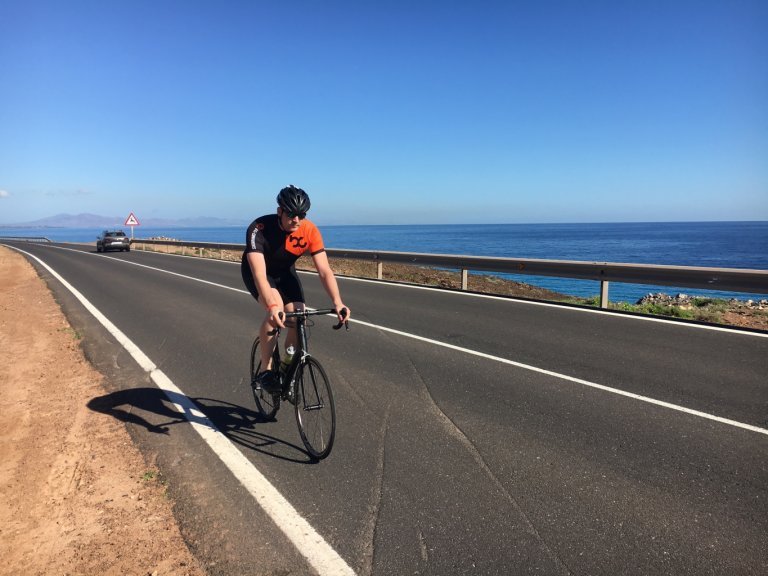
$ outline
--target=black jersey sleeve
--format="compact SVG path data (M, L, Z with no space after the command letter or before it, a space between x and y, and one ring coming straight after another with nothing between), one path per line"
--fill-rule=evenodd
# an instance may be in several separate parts
M264 224L261 218L252 222L250 226L248 227L246 235L246 253L253 252L265 253L266 249L266 239L264 233Z

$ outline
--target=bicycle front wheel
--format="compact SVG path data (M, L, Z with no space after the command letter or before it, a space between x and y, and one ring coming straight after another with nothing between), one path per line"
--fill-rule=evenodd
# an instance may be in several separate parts
M257 408L260 415L266 420L273 420L279 408L280 404L280 395L271 393L256 387L255 379L261 370L261 363L259 347L259 338L257 337L254 342L252 347L250 364L251 386Z
M317 459L322 459L328 456L332 448L335 436L336 418L335 407L330 382L324 370L318 361L310 356L301 366L296 382L296 398L295 407L297 424L302 440L310 455Z

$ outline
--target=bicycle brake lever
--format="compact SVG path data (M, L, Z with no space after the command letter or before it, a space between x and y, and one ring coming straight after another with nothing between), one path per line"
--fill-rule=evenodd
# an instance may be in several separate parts
M270 336L279 335L280 331L280 327L276 326L273 330L268 332L269 333L266 334ZM277 313L281 321L283 321L285 317L284 311L283 313L282 311Z
M332 326L334 330L339 330L343 324L348 332L349 329L349 325L348 320L343 320L336 325ZM343 308L342 310L342 314L343 316L347 316L348 312L347 308Z

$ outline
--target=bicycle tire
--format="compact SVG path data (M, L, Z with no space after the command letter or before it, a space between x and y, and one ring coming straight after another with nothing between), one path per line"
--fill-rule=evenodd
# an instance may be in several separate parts
M250 361L250 382L252 391L257 409L262 418L266 420L273 420L280 406L280 394L271 393L261 389L257 389L254 383L256 376L260 373L261 363L260 354L258 349L259 343L258 336L253 342Z
M308 357L300 367L295 384L295 411L297 424L301 438L309 454L316 459L326 458L330 453L334 443L336 426L336 417L335 406L330 382L320 363L312 357Z

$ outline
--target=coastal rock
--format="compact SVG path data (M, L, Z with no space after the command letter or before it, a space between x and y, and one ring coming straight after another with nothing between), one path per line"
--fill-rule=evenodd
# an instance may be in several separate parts
M697 305L701 306L702 301L709 302L717 300L708 296L694 296L681 293L674 296L661 292L659 293L650 293L645 296L636 302L637 305L651 304L655 305L674 306L684 308L690 308ZM734 308L744 308L756 310L763 310L768 309L768 299L752 300L740 300L733 298L727 301L728 305Z

